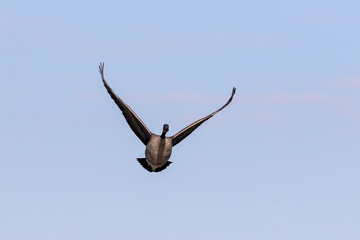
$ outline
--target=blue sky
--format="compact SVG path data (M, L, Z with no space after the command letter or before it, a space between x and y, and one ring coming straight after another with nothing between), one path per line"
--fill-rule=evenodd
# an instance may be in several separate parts
M293 239L360 239L360 172L360 75L359 64L360 48L359 13L360 3L356 1L138 1L12 1L2 0L0 4L0 108L0 239L28 239L131 239ZM144 156L144 147L127 125L121 113L106 92L100 80L98 63L105 61L105 77L114 91L128 103L154 133L160 133L163 123L169 123L171 135L224 104L230 95L233 85L238 89L231 105L203 125L173 149L171 167L158 174L147 173L135 159Z

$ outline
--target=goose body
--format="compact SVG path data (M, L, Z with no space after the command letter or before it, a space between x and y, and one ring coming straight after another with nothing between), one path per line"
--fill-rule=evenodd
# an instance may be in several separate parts
M173 145L172 144L172 139L166 136L163 140L160 136L153 134L145 149L145 154L147 161L149 164L153 169L154 170L164 165L169 159L171 155Z
M231 97L229 99L226 104L214 112L198 120L181 130L170 138L165 136L170 127L166 124L163 125L163 130L161 135L157 135L151 132L142 121L128 105L124 102L118 96L110 87L105 80L103 72L104 68L104 63L100 63L99 70L104 85L111 97L121 110L129 126L146 147L145 152L145 158L137 158L138 162L147 170L150 172L160 172L170 165L172 162L168 161L171 155L172 148L179 143L189 135L204 122L226 107L231 102L237 88L233 88Z

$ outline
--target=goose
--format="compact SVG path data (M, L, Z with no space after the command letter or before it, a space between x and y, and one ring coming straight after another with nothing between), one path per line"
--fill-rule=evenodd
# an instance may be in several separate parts
M104 63L100 63L99 70L104 86L111 97L120 109L130 127L135 134L146 147L145 152L145 158L137 158L137 160L148 172L159 172L167 168L172 162L168 161L171 155L173 146L175 146L188 136L198 127L230 104L236 91L235 86L232 90L231 96L225 105L214 112L198 120L181 130L171 137L166 137L166 134L169 130L169 125L164 123L161 135L157 135L151 132L143 122L127 104L113 91L104 78Z

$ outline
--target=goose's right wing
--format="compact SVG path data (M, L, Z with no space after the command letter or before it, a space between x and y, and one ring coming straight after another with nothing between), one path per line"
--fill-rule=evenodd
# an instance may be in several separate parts
M183 129L176 134L172 137L172 142L173 146L174 146L179 143L189 135L198 127L207 120L209 119L226 107L231 102L236 90L235 86L232 90L232 94L226 104L214 112L203 118L202 118Z
M132 130L142 142L143 142L146 146L151 137L151 132L142 121L129 106L122 101L119 97L110 87L105 80L103 72L104 68L104 63L100 63L99 67L99 71L101 75L104 85L107 90L107 91L111 97L120 109L122 112L127 122Z

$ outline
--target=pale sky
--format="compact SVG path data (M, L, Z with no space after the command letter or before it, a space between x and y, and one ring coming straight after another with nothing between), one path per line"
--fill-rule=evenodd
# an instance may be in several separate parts
M19 240L175 239L318 240L360 240L360 70L359 66L360 46L360 3L356 1L229 1L135 1L27 1L1 0L0 5L0 229L0 239ZM228 99L234 86L238 89L234 100L227 108L205 123L173 149L170 166L161 173L148 173L135 159L144 156L145 147L130 129L122 115L103 87L98 70L98 63L105 61L105 76L110 86L132 108L154 133L160 134L164 122L170 125L169 135L173 135L182 128L222 106Z

